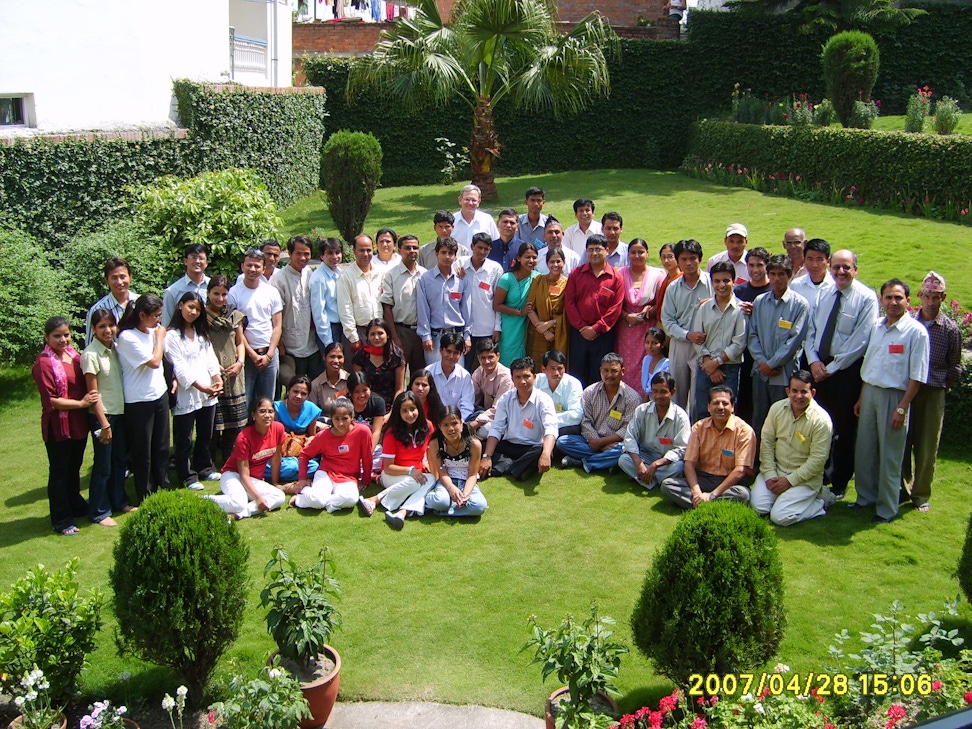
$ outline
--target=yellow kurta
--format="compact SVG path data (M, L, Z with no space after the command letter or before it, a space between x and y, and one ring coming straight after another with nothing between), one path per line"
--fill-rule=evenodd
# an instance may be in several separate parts
M528 324L526 348L527 354L533 358L538 368L542 367L542 357L546 351L557 350L568 356L568 326L565 311L564 293L568 277L563 276L552 286L547 275L539 275L533 281L527 297L528 303L532 302L535 310L541 322L553 319L558 323L554 329L555 336L553 341L548 341L543 335L539 334L533 324Z

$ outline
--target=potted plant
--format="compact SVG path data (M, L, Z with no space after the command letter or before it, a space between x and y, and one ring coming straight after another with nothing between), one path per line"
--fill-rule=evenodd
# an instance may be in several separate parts
M67 720L61 709L52 705L50 694L50 683L42 671L35 666L31 671L23 675L14 690L15 694L14 705L21 711L20 715L10 722L9 729L65 729Z
M247 681L243 676L237 675L231 681L226 700L212 705L209 712L209 724L214 724L218 717L223 726L239 729L292 729L310 714L307 703L296 678L280 667L267 666L260 669L260 675L255 679ZM180 714L180 728L182 723ZM169 710L171 719L171 706Z
M132 720L124 716L127 712L127 706L112 707L110 700L101 701L89 706L89 712L80 719L79 729L139 729L138 724Z
M582 727L608 727L619 715L618 708L612 697L621 695L613 683L618 674L621 656L629 651L625 644L612 640L614 619L599 615L596 603L592 603L589 618L582 623L577 623L572 615L568 614L557 628L546 630L540 627L535 616L528 618L534 635L522 649L535 648L533 663L540 663L543 681L555 673L565 687L556 691L548 698L546 706L546 729L578 729Z
M312 715L300 723L304 729L323 725L331 712L339 689L341 661L339 654L327 642L333 630L341 625L341 615L330 599L340 594L339 583L327 573L328 566L334 567L328 548L321 549L315 565L300 567L281 546L274 548L264 572L269 581L261 594L261 605L268 608L267 627L278 647L281 665L298 679Z

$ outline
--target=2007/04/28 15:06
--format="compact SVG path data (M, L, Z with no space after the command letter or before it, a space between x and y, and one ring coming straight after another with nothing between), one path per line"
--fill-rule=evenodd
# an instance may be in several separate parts
M771 695L790 694L796 696L815 696L842 695L848 693L850 677L844 674L818 673L811 672L805 675L793 674L788 677L782 673L763 673L718 674L694 674L689 677L689 696L743 695L750 694L760 695L767 689ZM860 685L861 694L880 696L897 694L926 696L932 692L933 678L928 674L904 674L863 673L853 677Z

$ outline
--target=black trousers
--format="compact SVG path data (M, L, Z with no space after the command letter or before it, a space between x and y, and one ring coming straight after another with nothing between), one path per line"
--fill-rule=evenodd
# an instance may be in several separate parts
M169 446L170 435L168 393L153 401L125 404L125 420L128 433L128 442L136 493L140 501L157 490L169 488L168 474Z
M615 337L613 331L600 335L592 341L585 339L578 330L571 328L570 333L570 350L568 359L569 365L569 373L580 380L583 386L586 387L600 381L600 367L602 356L615 351ZM543 365L538 363L538 367Z
M831 476L832 490L838 494L844 493L854 473L856 436L858 420L853 411L854 405L861 396L861 359L848 368L840 371L816 384L816 400L829 414L833 422L833 438L831 451L832 469Z
M175 471L185 486L208 476L213 470L212 460L210 448L215 418L216 406L212 405L186 414L173 416L173 433L175 448ZM193 429L196 433L195 446L193 449Z
M45 444L49 461L49 475L47 488L50 516L53 529L59 532L75 525L75 518L87 514L88 506L80 491L80 470L82 466L87 439L55 441L52 425L48 430L48 439Z
M537 464L542 452L542 444L522 445L499 439L494 455L492 472L501 475L506 475L516 480L522 480L533 474L538 472Z

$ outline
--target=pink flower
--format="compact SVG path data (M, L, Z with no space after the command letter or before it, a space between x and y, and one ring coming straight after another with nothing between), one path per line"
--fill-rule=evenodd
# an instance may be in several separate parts
M713 696L712 698L711 696L710 704L711 706L715 706L718 702L719 700L718 696Z
M826 723L824 726L824 729L836 729L836 727L834 724L830 723Z
M966 692L964 696L964 701L965 701L967 705L972 705L972 691L968 692Z
M850 187L850 191L853 192L855 192L857 189L857 187L853 185Z
M907 713L903 705L899 704L891 704L886 713L893 721L889 723L892 725L898 721L906 717Z
M851 200L852 199L852 195L849 194L845 196L846 201L847 200Z
M215 712L211 710L210 710L208 714L208 722L211 724L215 724Z
M704 697L700 696L697 700L697 705L701 706L705 706L706 704L706 700Z
M941 690L943 685L941 681L937 680L934 680L932 686L932 690L935 691L939 691Z
M795 178L796 183L801 181L801 176L797 175Z
M697 716L691 725L690 729L706 729L707 723L703 717Z
M659 729L662 725L664 719L664 715L661 711L655 712L654 711L650 713L649 722L651 729Z

